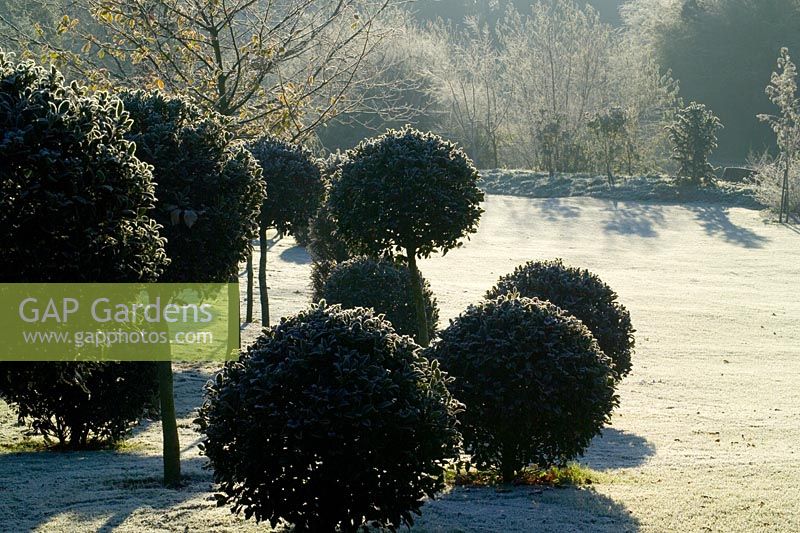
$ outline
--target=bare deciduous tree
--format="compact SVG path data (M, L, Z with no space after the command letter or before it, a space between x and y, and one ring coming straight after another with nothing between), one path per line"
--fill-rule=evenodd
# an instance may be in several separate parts
M435 81L434 87L438 94L442 111L442 127L448 135L461 142L469 154L482 166L499 167L503 130L511 104L513 84L506 71L507 65L501 61L500 52L488 28L480 26L476 19L468 19L466 31L459 32L441 22L430 26L428 31L443 54L432 62L429 73Z
M364 104L361 97L376 75L375 67L382 63L368 60L371 54L380 53L381 42L393 29L382 21L401 0L102 0L76 0L70 4L54 35L70 35L70 42L56 41L49 35L24 35L19 38L73 67L98 84L143 85L192 96L200 105L235 118L239 133L269 131L294 140L305 137L324 121ZM8 21L19 35L25 31Z
M598 170L596 144L588 129L587 117L619 105L626 116L624 158L629 174L637 168L652 167L666 160L666 140L663 127L677 104L677 85L641 47L636 47L631 39L601 21L596 11L571 0L554 0L537 2L528 14L510 8L495 27L487 28L470 19L462 30L439 22L423 30L436 49L429 67L430 74L436 81L434 93L443 116L442 129L465 145L468 153L484 166L521 166L546 169L551 171Z

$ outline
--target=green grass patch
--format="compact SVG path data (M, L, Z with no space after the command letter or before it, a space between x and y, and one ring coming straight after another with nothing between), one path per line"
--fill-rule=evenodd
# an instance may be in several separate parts
M139 453L149 450L147 443L131 439L124 439L114 443L112 446L112 449L118 452L125 453Z
M27 453L44 451L51 447L42 439L27 438L26 438L9 441L0 442L0 454Z
M577 463L570 463L562 467L555 466L545 469L541 469L530 467L523 470L519 473L512 483L513 485L562 487L591 485L602 481L602 474ZM473 469L463 470L450 469L446 472L445 479L447 483L457 486L491 486L503 484L500 473L494 470L482 471Z

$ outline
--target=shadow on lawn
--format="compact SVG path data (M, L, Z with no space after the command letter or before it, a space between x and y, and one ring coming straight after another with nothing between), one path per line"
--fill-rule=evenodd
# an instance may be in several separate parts
M206 383L215 377L216 371L212 372L208 372L195 369L184 369L177 367L173 369L174 391L176 410L176 414L179 419L189 417L194 418L194 413L203 403L205 388ZM220 362L219 366L220 371L224 363Z
M729 211L727 207L714 205L702 206L687 206L689 210L693 212L697 220L709 236L718 236L723 238L727 242L741 246L745 248L761 248L770 240L746 228L737 225L732 222L729 217Z
M580 209L576 206L567 204L560 198L548 198L541 202L539 208L544 218L552 223L564 219L580 217Z
M594 439L580 462L596 470L605 470L623 468L631 468L640 466L656 453L655 446L644 438L637 435L616 429L612 427L603 428L602 434Z
M578 531L607 532L631 532L639 530L639 522L628 509L592 489L566 488L540 488L519 486L504 492L492 487L458 487L434 501L426 503L422 509L422 514L411 531L421 532L467 531L474 532L555 532Z
M169 529L176 525L170 521L202 507L213 509L216 502L209 500L212 487L212 473L204 468L207 458L185 455L200 441L182 438L181 446L184 457L181 463L185 486L178 490L165 489L161 484L163 463L160 455L143 455L132 451L102 450L65 452L45 451L0 454L0 497L4 501L0 508L0 531L28 531L44 526L60 515L70 515L69 526L63 524L51 525L52 529L59 530L85 523L84 530L113 531L139 509L152 510L153 520L159 520L159 529ZM176 366L174 376L176 408L180 426L183 418L193 418L193 413L202 402L202 387L213 374L198 369ZM133 430L134 435L147 429L150 423L145 422Z
M504 490L493 487L466 487L460 486L425 505L412 531L423 532L465 531L476 532L552 532L575 531L610 532L632 532L640 530L639 522L626 507L590 488L556 488L519 486ZM644 464L655 452L655 447L645 439L636 435L609 427L604 429L602 436L594 439L580 463L597 470L635 467Z
M622 235L633 235L645 238L654 238L658 236L657 228L664 225L665 221L662 207L654 204L620 204L615 200L604 210L610 214L610 219L605 223L604 228L606 232Z
M301 246L295 245L282 251L279 256L283 261L296 264L311 264L311 258L305 248Z
M139 509L152 509L168 525L170 513L176 516L186 512L181 506L194 508L206 505L212 481L210 473L202 468L206 461L203 457L184 459L182 465L185 486L178 490L165 489L161 484L162 461L160 456L148 456L109 450L79 452L59 452L49 451L0 455L0 490L4 500L0 516L4 527L9 527L8 531L27 531L44 526L59 515L70 515L71 525L86 523L86 530L112 531ZM187 500L199 498L202 502L187 503ZM207 506L212 509L216 504L208 500Z

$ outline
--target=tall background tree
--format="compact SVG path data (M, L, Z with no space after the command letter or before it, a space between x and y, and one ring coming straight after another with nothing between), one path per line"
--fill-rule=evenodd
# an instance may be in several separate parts
M718 145L717 133L723 127L718 117L708 108L703 104L693 102L676 113L675 120L666 128L673 146L672 158L678 163L677 177L686 180L697 186L710 182L713 178L715 170L713 165L709 162L709 157Z
M797 68L791 57L787 48L782 48L777 63L777 71L772 74L770 82L766 89L766 94L779 111L779 115L771 115L765 114L758 116L762 121L767 122L774 131L780 153L779 163L782 168L780 183L779 222L783 222L784 214L788 223L789 212L797 208L796 201L791 203L790 176L796 181L792 171L796 166L797 155L800 150L800 98L797 93Z

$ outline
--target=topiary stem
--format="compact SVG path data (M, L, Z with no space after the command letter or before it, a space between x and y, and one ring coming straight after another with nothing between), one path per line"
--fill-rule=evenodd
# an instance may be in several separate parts
M412 292L412 299L415 309L417 328L417 335L416 340L419 345L426 348L430 342L425 307L421 278L416 262L416 250L409 249L407 252L408 265L411 278Z
M261 307L261 318L262 326L269 326L270 322L268 292L266 276L267 254L267 232L266 227L259 227L260 256L259 259L259 284Z
M180 448L174 401L172 361L157 361L159 389L160 407L162 424L163 448L164 485L170 487L179 487L181 477Z
M513 443L507 442L502 444L501 470L502 482L505 483L512 483L516 477L516 473L520 466L518 459L517 460L516 448Z
M247 255L247 270L246 268L247 276L246 301L246 314L245 323L251 323L253 320L253 308L254 286L253 254L251 249Z

